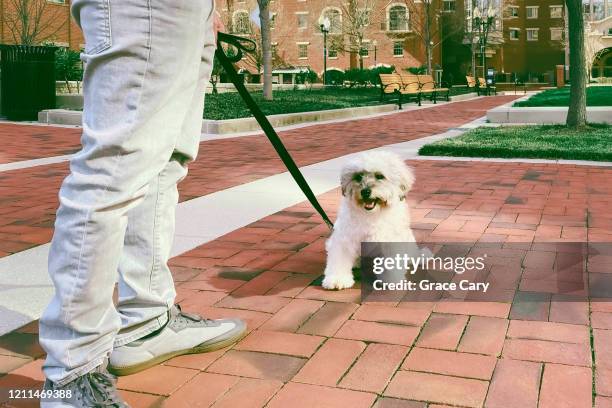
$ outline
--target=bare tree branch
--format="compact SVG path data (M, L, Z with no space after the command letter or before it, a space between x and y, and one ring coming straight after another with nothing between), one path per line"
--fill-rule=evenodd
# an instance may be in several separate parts
M37 45L54 39L58 33L69 23L69 19L64 16L64 6L51 5L45 0L9 0L9 5L5 14L5 22L9 29L9 31L14 43L26 45Z

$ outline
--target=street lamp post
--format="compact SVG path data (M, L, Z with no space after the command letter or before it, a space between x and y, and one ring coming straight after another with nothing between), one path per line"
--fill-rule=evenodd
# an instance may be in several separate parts
M480 48L482 61L483 73L483 77L486 81L487 72L486 67L486 55L487 39L490 28L495 24L495 20L496 14L494 8L490 5L487 11L486 17L484 16L478 7L475 8L473 13L474 19L474 24L478 25Z
M377 40L374 40L372 43L374 47L374 66L376 69L377 65Z
M323 33L324 41L324 62L323 79L323 83L325 87L327 84L327 54L328 56L327 47L327 35L329 32L331 23L328 17L324 17L321 21L320 26L321 32Z

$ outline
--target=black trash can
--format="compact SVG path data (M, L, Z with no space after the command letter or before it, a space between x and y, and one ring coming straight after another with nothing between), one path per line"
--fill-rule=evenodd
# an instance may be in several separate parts
M38 120L38 111L55 108L55 54L57 47L44 46L0 45L1 93L1 99L2 115L10 120Z

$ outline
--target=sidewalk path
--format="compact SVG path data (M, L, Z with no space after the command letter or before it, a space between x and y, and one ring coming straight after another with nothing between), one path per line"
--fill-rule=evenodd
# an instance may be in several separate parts
M301 202L305 198L287 171L182 202L178 205L176 217L176 229L171 256L176 256L283 209ZM44 244L0 259L0 289L4 293L0 300L0 336L39 318L43 310L53 294L53 288L47 273L47 264L49 244ZM346 155L300 168L315 194L322 194L338 187L338 176L343 165L350 159L351 155ZM446 137L461 134L461 130L452 130L442 134L384 146L385 149L394 151L405 159L414 159L421 145ZM471 127L481 125L482 119L461 126Z
M319 125L281 132L281 136L298 164L302 166L319 162L354 152L440 133L483 116L488 109L512 101L516 96L498 96L453 103L374 118ZM68 163L60 163L24 169L0 172L0 258L48 242L51 238L55 212L58 204L57 195L61 182L67 173ZM214 140L201 143L199 159L190 166L190 174L180 186L181 200L184 201L283 172L283 165L264 136L253 136L241 138ZM0 130L18 133L7 139L12 140L3 151L2 157L11 157L23 160L27 156L19 156L19 151L32 144L34 129L50 132L39 137L50 138L58 135L58 145L69 145L68 140L78 139L75 129L12 125L0 125ZM45 157L53 142L43 148L33 149L27 159ZM28 132L25 138L19 139L22 129ZM64 155L68 150L49 150Z
M528 275L534 271L549 270L554 263L568 259L562 247L555 249L551 242L612 242L610 168L551 164L448 161L409 161L416 171L416 184L409 197L414 229L419 240L466 241L496 260L494 267L514 295L506 302L404 302L360 304L359 289L328 292L316 284L325 262L323 243L329 231L307 203L296 204L172 259L179 300L185 310L201 313L208 317L237 316L248 320L250 334L235 347L204 355L183 356L136 375L120 378L119 387L133 407L288 407L296 408L397 407L560 407L609 407L612 402L612 311L611 302L589 299ZM35 323L0 338L0 371L9 373L0 378L0 389L41 386L42 351L37 343ZM592 258L588 280L610 281L609 257ZM338 188L320 196L323 206L333 215L341 197Z

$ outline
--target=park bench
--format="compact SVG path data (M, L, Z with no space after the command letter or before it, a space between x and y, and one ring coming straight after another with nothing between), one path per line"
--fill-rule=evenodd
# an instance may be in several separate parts
M430 94L435 105L439 96L442 96L446 101L450 101L450 89L446 87L438 87L434 80L432 75L421 74L417 75L421 90L425 94Z
M404 97L409 99L414 98L420 107L421 105L421 96L420 87L418 81L407 81L400 74L394 73L396 74L379 74L379 76L381 87L381 102L385 96L392 95L398 98L398 103L400 110L402 107L402 102Z
M490 96L492 91L497 96L496 87L489 84L488 84L484 78L478 78L479 84L479 88L480 88L482 92L484 89L485 95Z
M478 80L471 76L466 76L468 88L473 88L477 93L479 97L482 94L486 95L490 95L492 90L496 96L496 88L493 86L489 86L483 78L478 78Z
M467 84L467 85L469 89L473 89L477 91L478 85L474 77L470 76L466 76Z
M402 72L399 74L404 84L410 84L413 88L414 91L419 93L419 98L418 103L420 107L423 96L428 96L432 99L432 94L429 92L424 92L421 88L421 84L417 75L415 74L404 72Z

